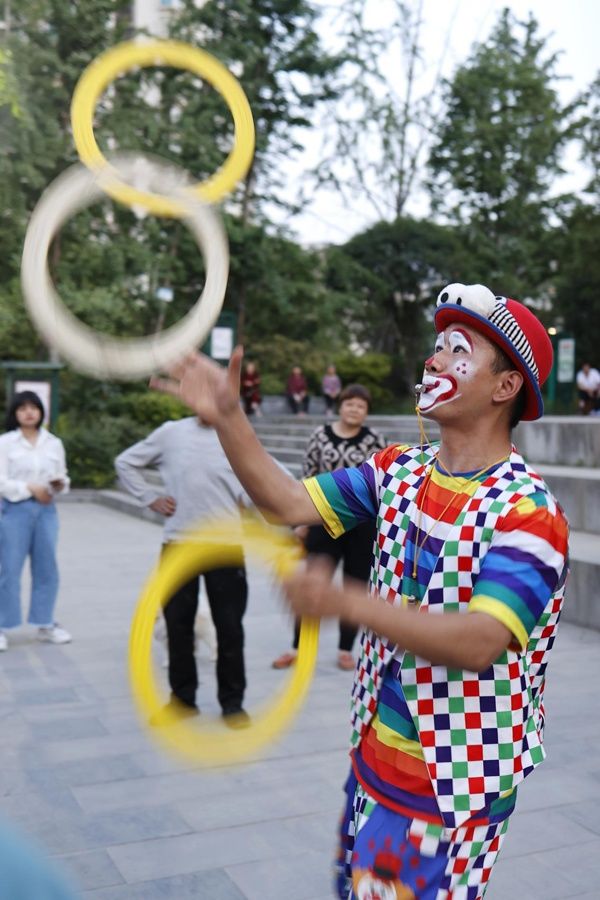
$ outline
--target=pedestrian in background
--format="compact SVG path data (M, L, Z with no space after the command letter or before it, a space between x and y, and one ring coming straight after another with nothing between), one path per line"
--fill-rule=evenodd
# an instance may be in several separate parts
M320 426L312 433L307 446L303 466L303 477L306 478L336 469L359 466L375 452L386 447L386 439L365 424L371 403L371 395L367 388L359 384L350 384L339 394L339 416L334 422ZM325 557L332 561L333 569L342 561L344 578L354 579L366 585L370 574L376 528L374 522L366 522L347 532L337 539L333 539L322 525L298 528L297 532L304 542L309 557ZM337 665L344 670L351 670L355 667L352 651L357 632L357 627L340 620ZM296 619L294 635L293 649L282 654L273 662L273 668L280 669L287 668L295 663L299 641L300 622Z
M39 396L32 391L27 390L15 394L8 408L5 426L6 433L0 436L0 495L2 499L2 515L0 519L0 652L9 647L5 630L21 626L21 578L26 559L31 558L31 592L28 623L38 627L38 640L61 645L71 641L71 635L53 620L59 585L59 577L56 555L58 532L58 519L55 503L55 495L68 492L70 481L67 473L65 451L62 442L43 427L44 409Z
M342 383L336 371L336 366L332 364L327 367L325 375L323 377L321 386L326 408L326 415L329 417L334 415L334 407L342 388Z
M287 381L286 390L286 394L291 411L295 415L305 415L308 411L309 405L308 384L300 366L294 366Z
M581 367L576 376L576 381L578 392L578 407L580 412L584 415L588 415L598 410L600 405L600 373L597 369L592 367L588 362L584 362Z
M261 378L255 363L249 361L245 365L241 376L240 391L244 406L245 413L249 416L254 415L260 418L261 414L260 407L262 400L260 389Z
M227 514L239 515L241 505L249 506L251 502L233 473L214 430L193 416L177 421L166 422L144 439L121 453L115 460L115 468L123 487L143 504L164 516L163 551L172 543L183 540L188 529L204 520ZM215 568L196 575L174 593L163 609L167 632L169 664L168 673L172 695L170 704L181 715L198 715L196 697L198 678L195 656L195 623L199 601L200 575L203 575L209 604L217 636L217 660L216 665L217 695L225 723L235 728L250 721L242 705L246 686L243 619L247 602L247 586L245 568L240 564ZM142 471L149 467L158 468L165 487L157 487L147 482Z

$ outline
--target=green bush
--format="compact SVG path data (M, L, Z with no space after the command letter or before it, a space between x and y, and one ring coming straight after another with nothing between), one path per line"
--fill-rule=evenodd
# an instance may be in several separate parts
M111 418L107 416L82 420L68 414L63 414L58 419L56 433L64 442L69 472L74 487L104 488L113 484L115 480L114 459L122 450L141 439L148 432L147 428L128 417Z
M121 398L119 405L119 415L130 419L134 422L144 426L147 432L155 429L168 420L177 420L191 415L190 409L173 396L147 391L143 393L132 393Z

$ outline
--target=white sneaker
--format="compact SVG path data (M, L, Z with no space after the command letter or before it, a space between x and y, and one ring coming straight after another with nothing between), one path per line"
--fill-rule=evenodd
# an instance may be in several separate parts
M38 628L38 640L55 644L63 644L71 642L72 638L70 633L55 623L54 625Z
M8 642L6 636L3 632L0 631L0 652L6 651L8 648Z

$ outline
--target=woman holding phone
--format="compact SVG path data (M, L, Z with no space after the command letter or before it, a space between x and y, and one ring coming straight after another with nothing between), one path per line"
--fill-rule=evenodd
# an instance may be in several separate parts
M20 586L25 560L30 556L31 574L31 594L28 622L38 628L38 640L61 644L71 641L71 635L53 620L59 582L56 552L58 533L58 519L54 500L58 493L68 491L70 482L67 472L65 453L62 441L43 428L44 410L40 397L32 391L25 390L14 395L8 409L4 434L0 438L0 496L2 500L2 515L0 519L0 652L9 647L5 631L21 625Z

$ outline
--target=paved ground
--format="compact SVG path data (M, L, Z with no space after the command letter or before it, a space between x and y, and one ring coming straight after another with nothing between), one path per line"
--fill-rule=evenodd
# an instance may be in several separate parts
M94 504L62 504L60 557L62 587L58 618L76 637L72 645L59 647L37 644L25 628L0 660L0 811L31 834L75 877L83 897L98 900L190 900L323 900L330 897L330 861L346 766L347 704L351 676L334 668L335 630L329 626L322 636L319 669L307 704L295 727L262 759L244 767L195 771L157 749L132 709L126 674L126 647L129 623L139 588L154 561L161 534L158 527ZM564 625L555 650L547 697L549 759L522 787L519 806L486 900L571 900L596 900L600 895L600 719L598 697L600 678L600 634ZM250 708L279 685L283 676L269 668L270 659L288 645L290 628L272 585L259 573L252 573L247 629ZM217 713L210 661L202 654L200 703L206 714Z

